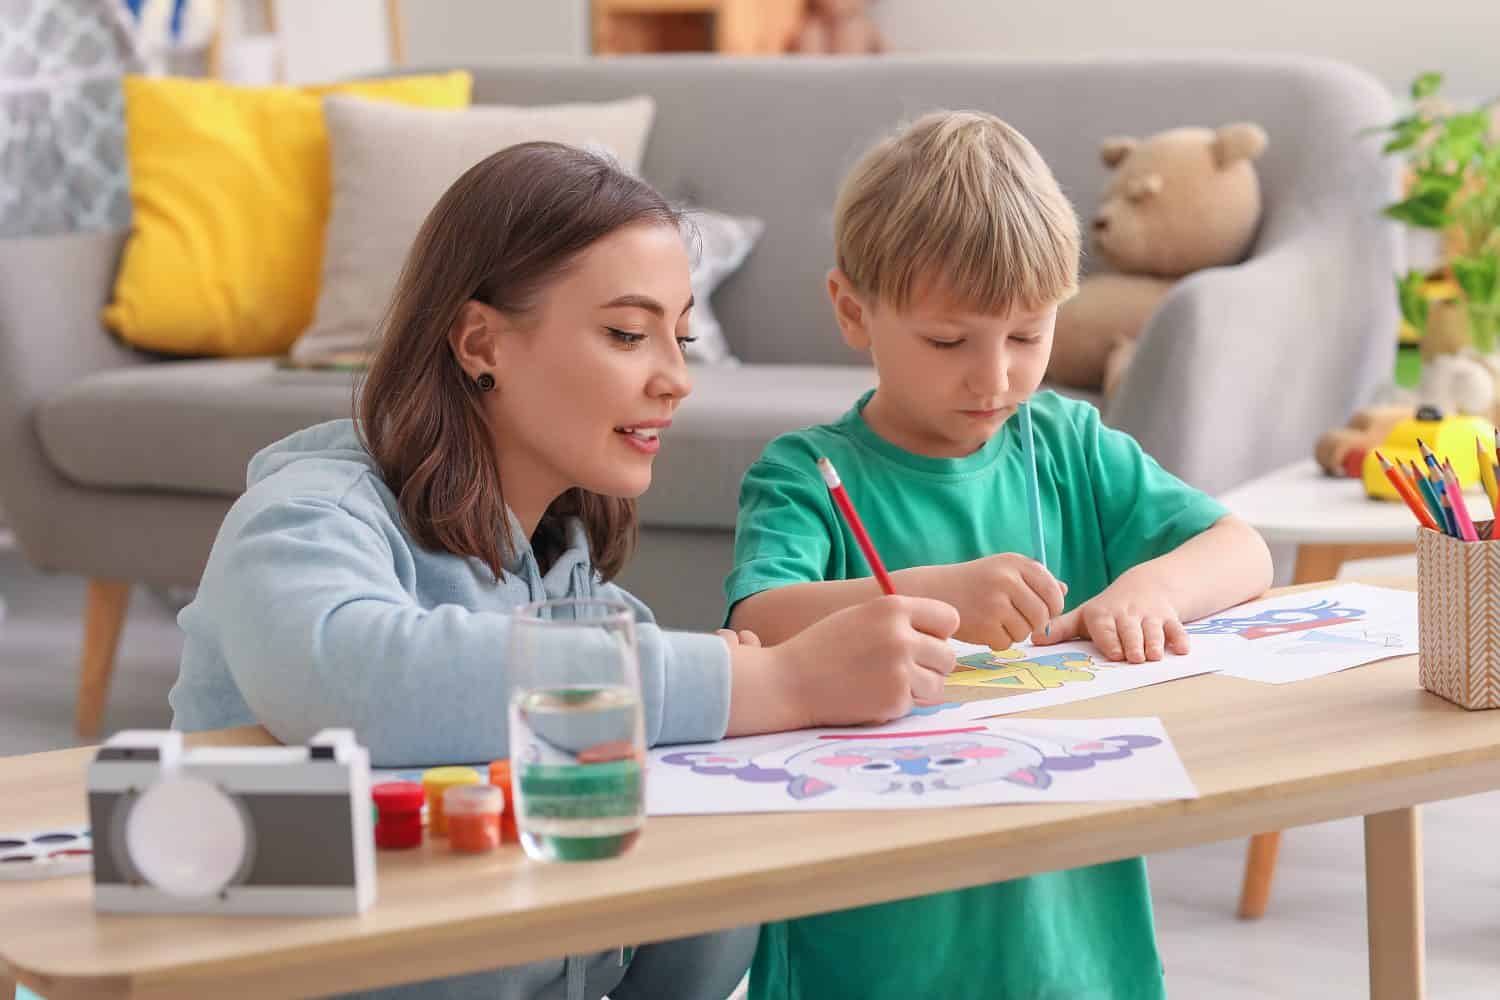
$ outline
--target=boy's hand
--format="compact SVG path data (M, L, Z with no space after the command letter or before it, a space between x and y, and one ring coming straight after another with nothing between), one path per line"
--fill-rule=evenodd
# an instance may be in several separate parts
M962 641L1004 649L1026 638L1029 633L1038 638L1049 622L1062 613L1067 588L1041 564L1019 554L1005 553L953 565L919 567L898 572L897 590L905 586L899 577L909 576L912 592L943 600L959 610L960 624L956 637Z
M1090 639L1108 660L1136 663L1160 660L1166 648L1179 655L1189 653L1189 639L1176 610L1159 591L1143 581L1138 582L1125 575L1096 597L1051 623L1050 628L1033 633L1033 644L1042 646L1082 638Z

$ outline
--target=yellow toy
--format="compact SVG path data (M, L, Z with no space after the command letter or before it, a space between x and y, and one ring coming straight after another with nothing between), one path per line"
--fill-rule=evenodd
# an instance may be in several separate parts
M1461 486L1466 489L1480 482L1480 472L1475 447L1475 440L1490 447L1495 440L1495 426L1480 417L1464 416L1442 417L1431 408L1422 407L1415 417L1401 421L1390 432L1378 449L1388 461L1401 463L1407 469L1414 460L1425 475L1430 472L1417 443L1419 438L1435 454L1439 462L1450 462ZM1365 454L1362 469L1362 480L1367 494L1372 498L1396 501L1401 500L1381 468L1374 451Z

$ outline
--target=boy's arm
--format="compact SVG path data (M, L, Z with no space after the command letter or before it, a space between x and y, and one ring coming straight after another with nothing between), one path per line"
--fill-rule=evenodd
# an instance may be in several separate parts
M913 567L890 573L897 594L940 600L960 611L959 640L1004 649L1043 629L1063 608L1067 588L1040 564L1019 554L1006 553L956 564ZM731 611L731 627L753 631L766 645L777 643L838 610L880 596L879 585L873 577L851 580L798 583L760 591L741 600Z
M1122 573L1104 592L1057 619L1043 636L1034 638L1042 646L1084 636L1091 639L1109 659L1136 662L1159 659L1166 648L1181 655L1189 652L1188 635L1181 624L1257 597L1271 585L1273 570L1268 548L1260 535L1239 518L1228 514L1166 554L1141 563Z
M753 631L763 644L769 646L785 641L809 626L844 608L881 596L879 584L873 577L851 580L796 583L764 590L740 600L732 609L729 620L730 628ZM903 586L902 579L911 571L898 571L890 575L899 592L911 596L923 596Z
M1259 534L1244 521L1229 514L1168 553L1127 570L1115 583L1148 588L1165 596L1184 623L1258 597L1270 587L1273 575L1272 561L1267 545Z

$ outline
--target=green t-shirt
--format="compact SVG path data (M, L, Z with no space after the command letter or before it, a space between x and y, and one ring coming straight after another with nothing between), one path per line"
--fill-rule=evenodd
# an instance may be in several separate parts
M1157 1000L1165 996L1144 861L1135 859L770 924L763 927L752 973L753 1000L818 1000L848 996L871 1000L919 997L998 1000ZM725 584L728 606L763 590L797 583L869 577L870 570L815 468L818 457L830 457L888 569L961 562L1007 551L1033 556L1019 421L1012 418L976 453L956 459L926 457L898 448L872 431L861 416L869 392L838 422L780 436L748 471L741 488L734 568ZM1096 408L1043 391L1031 403L1048 569L1068 585L1068 609L1096 596L1127 569L1171 551L1224 516L1225 508L1166 472L1127 435L1101 425Z

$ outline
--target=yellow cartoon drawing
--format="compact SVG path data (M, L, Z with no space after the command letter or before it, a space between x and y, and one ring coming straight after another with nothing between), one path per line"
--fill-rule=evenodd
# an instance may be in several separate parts
M1088 653L1070 651L1027 657L1022 650L1008 649L960 657L956 670L949 676L949 683L965 686L977 686L1000 690L1007 694L1016 694L1060 687L1066 684L1091 681L1095 676L1091 669L1097 669Z

